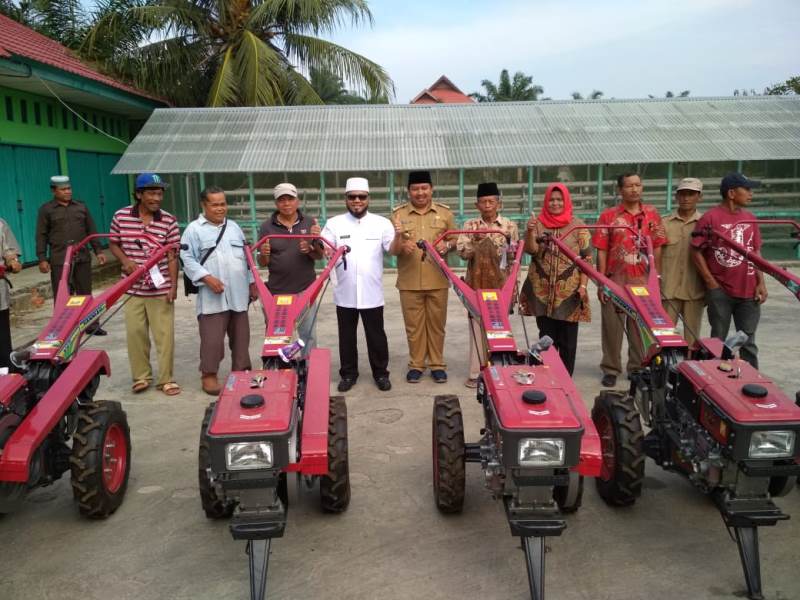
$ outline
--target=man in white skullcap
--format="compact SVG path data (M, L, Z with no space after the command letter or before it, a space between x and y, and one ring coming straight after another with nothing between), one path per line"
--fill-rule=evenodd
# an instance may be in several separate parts
M395 234L393 224L386 218L369 212L369 185L366 178L354 177L347 180L345 190L347 213L333 217L328 220L321 235L336 247L347 246L352 250L346 255L346 270L342 260L336 265L335 276L334 300L336 304L339 340L340 372L339 392L346 392L355 385L358 377L357 329L359 317L362 321L367 342L367 349L372 375L379 390L386 391L391 389L388 367L388 343L384 328L383 310L384 302L382 279L384 254L388 254Z

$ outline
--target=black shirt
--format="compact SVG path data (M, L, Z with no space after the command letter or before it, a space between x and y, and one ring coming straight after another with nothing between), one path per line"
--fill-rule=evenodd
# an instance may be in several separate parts
M39 261L48 260L48 245L49 247L49 262L53 265L62 265L65 259L66 251L68 246L79 242L89 235L97 233L96 226L86 205L79 201L73 199L67 205L60 204L55 200L51 200L40 207L38 214L36 230L36 252ZM88 249L85 245L74 259L74 262L85 262L90 260ZM99 239L89 242L96 253L100 252L102 248Z
M266 285L272 294L296 294L307 288L315 279L314 259L310 255L301 253L299 249L300 240L290 239L272 239L270 243L269 275ZM259 239L268 234L309 234L314 220L305 216L298 210L296 222L289 228L278 221L278 214L277 210L270 218L262 224L259 233Z

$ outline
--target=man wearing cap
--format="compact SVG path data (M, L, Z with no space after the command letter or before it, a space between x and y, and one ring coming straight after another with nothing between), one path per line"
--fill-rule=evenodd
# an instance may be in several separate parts
M54 300L56 296L68 245L79 242L89 235L97 233L96 226L86 204L72 198L72 189L69 176L54 176L49 180L53 198L41 206L38 213L36 229L36 250L39 263L39 270L43 273L50 273ZM73 258L73 264L68 283L69 293L76 295L90 295L92 291L91 260L88 247L84 246ZM105 264L106 260L99 240L95 239L89 242L99 265ZM86 332L95 335L107 335L95 322Z
M272 294L297 294L306 289L316 278L314 263L323 256L324 252L319 242L314 243L308 240L286 239L279 238L265 241L259 249L257 258L260 267L268 267L269 273L266 285ZM305 235L320 235L320 228L316 220L304 215L299 209L299 199L296 187L290 183L280 183L273 190L276 209L270 218L262 223L259 233L259 240L266 235L300 234ZM297 336L305 343L304 352L308 352L315 344L315 311L309 311L306 317L298 326Z
M692 257L706 288L707 313L711 327L711 336L723 340L727 337L732 319L737 330L743 331L750 337L740 351L740 357L758 369L757 348L755 341L756 328L760 319L761 305L767 300L767 290L762 273L749 261L734 251L722 245L714 238L708 239L701 234L692 239ZM759 229L755 224L743 222L755 220L755 216L744 208L752 201L752 188L759 187L761 182L749 179L740 173L734 172L725 176L720 183L721 203L704 214L696 224L695 230L699 235L709 228L718 232L754 252L760 252L761 238Z
M663 220L667 241L662 250L661 290L666 311L677 326L679 314L684 324L684 337L691 345L700 334L705 292L705 287L694 265L691 250L691 234L702 214L695 208L702 199L702 181L696 178L684 178L679 182L676 192L677 209Z
M178 269L176 252L171 252L129 289L125 307L125 317L128 355L133 380L132 391L136 393L144 392L152 383L153 375L150 360L150 334L155 342L158 366L157 388L170 397L180 393L181 389L173 379L174 351L174 301L177 295L177 283ZM166 184L156 173L142 173L135 180L134 205L118 209L111 220L109 245L111 252L121 262L123 276L131 273L147 260L149 253L153 250L152 244L142 236L146 234L165 244L180 243L180 236L176 218L160 208Z
M389 252L395 233L392 223L386 218L369 212L369 185L366 178L354 177L346 180L345 193L347 213L335 216L328 220L321 235L336 247L349 246L351 251L347 254L347 269L341 260L336 266L334 297L337 314L341 379L338 385L339 392L346 392L355 385L358 377L357 328L360 316L367 341L367 351L373 378L379 390L386 391L391 389L388 367L389 354L383 316L384 300L382 280L384 254Z
M447 310L448 281L431 260L422 260L422 252L417 246L417 241L425 239L432 244L444 231L455 229L455 221L452 213L446 205L432 202L433 188L431 174L427 171L413 171L409 173L407 189L410 201L394 209L392 217L395 233L390 253L398 256L398 274L396 286L399 291L409 350L407 382L418 383L427 365L436 384L447 382L446 366L443 356ZM436 250L443 257L456 246L450 239L445 239L436 244Z
M656 207L642 203L643 184L638 173L626 171L617 178L617 190L622 200L618 205L607 209L600 215L597 224L608 227L596 230L592 241L598 252L598 270L620 285L645 283L648 271L648 264L637 244L639 236L651 237L656 268L660 273L661 247L666 241L663 224ZM617 309L599 287L598 296L601 302L601 332L602 354L601 368L603 375L601 382L604 387L613 387L622 371L621 354L623 331L628 337L628 358L626 369L628 374L641 368L643 349L633 322Z
M457 253L463 258L468 261L466 279L467 284L475 287L474 278L476 265L473 259L475 255L475 245L488 238L496 250L498 271L504 279L491 287L500 287L504 281L512 262L513 256L513 245L520 241L517 225L509 219L500 215L499 211L502 207L499 188L495 182L487 182L478 184L476 204L480 216L467 220L461 228L465 230L499 230L502 234L476 235L460 234L456 242ZM480 367L487 359L484 338L481 328L472 316L468 315L470 325L468 358L469 362L469 376L464 385L471 388L477 387Z

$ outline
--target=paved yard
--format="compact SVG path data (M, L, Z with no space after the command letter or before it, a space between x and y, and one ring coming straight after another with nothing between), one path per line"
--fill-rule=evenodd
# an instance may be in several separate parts
M428 376L416 387L405 383L406 345L393 275L385 275L387 325L394 390L381 394L372 383L365 354L361 356L362 379L347 395L349 413L352 499L349 511L336 517L319 513L317 498L290 486L292 504L285 537L273 543L269 597L279 599L527 599L528 595L523 554L510 534L501 506L483 488L479 465L468 465L467 498L462 515L438 515L431 495L430 416L433 395L453 392L462 398L469 441L476 440L481 423L479 407L462 383L466 376L466 318L454 295L450 295L447 344L450 383L436 386ZM225 523L206 520L197 495L197 445L201 416L210 398L201 392L197 370L197 336L193 305L183 297L178 301L176 374L185 391L173 399L154 391L132 397L121 315L108 324L110 336L91 343L108 350L114 372L99 388L98 398L121 400L128 414L133 436L133 463L127 497L120 510L107 521L91 522L78 517L67 478L31 494L23 510L0 520L0 599L247 599L247 566L243 542L232 541ZM641 500L631 509L611 509L601 501L588 480L582 510L569 517L565 535L547 542L547 598L568 600L709 599L743 597L744 583L736 548L713 505L679 476L663 472L648 460L646 485ZM792 396L800 386L797 351L800 328L800 306L785 289L772 282L759 333L763 369ZM800 599L797 559L800 549L800 489L777 502L794 519L761 531L761 552L764 587L768 600ZM582 327L575 379L588 406L599 389L599 307L594 303L595 323ZM318 317L319 345L332 348L337 369L335 314L329 290ZM46 307L29 315L13 330L17 342L37 332L48 315ZM253 357L258 355L262 318L252 307ZM512 318L523 344L518 316Z

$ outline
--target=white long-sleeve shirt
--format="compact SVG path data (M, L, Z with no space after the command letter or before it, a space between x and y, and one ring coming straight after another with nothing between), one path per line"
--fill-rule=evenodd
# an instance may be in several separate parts
M368 309L384 305L382 278L384 254L388 252L394 237L394 227L390 221L384 217L367 212L359 219L348 213L330 218L327 222L321 235L336 247L347 245L352 249L346 256L346 271L342 259L336 264L335 275L334 300L336 305L346 308Z

